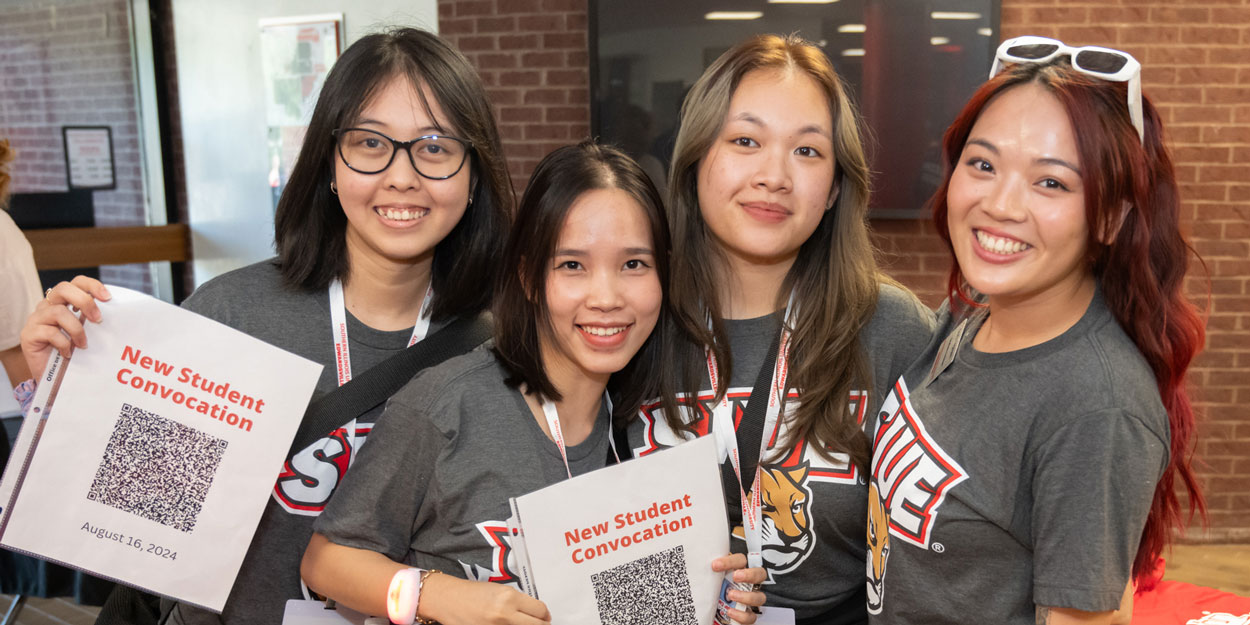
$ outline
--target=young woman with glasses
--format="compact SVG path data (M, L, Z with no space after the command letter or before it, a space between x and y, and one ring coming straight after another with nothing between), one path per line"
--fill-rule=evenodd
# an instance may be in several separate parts
M670 177L670 219L674 236L674 307L690 339L669 342L670 362L678 363L686 407L678 412L645 405L629 434L636 453L643 455L708 432L718 437L727 458L723 466L735 551L747 553L752 566L764 566L770 575L762 588L771 607L793 610L798 623L861 623L866 621L862 580L869 444L864 429L892 381L914 360L929 338L933 315L912 296L877 273L867 226L869 168L861 142L859 118L830 62L819 47L795 37L757 36L730 49L707 69L685 99Z
M394 623L438 622L444 625L537 624L552 620L543 603L516 590L519 577L502 532L510 515L509 499L603 466L615 453L610 422L632 417L643 397L661 395L674 406L674 394L665 381L661 347L674 333L665 297L669 273L669 238L660 198L641 167L617 150L585 143L558 149L539 164L518 209L516 224L499 262L505 268L496 291L494 350L479 350L425 371L392 398L369 443L317 525L302 566L310 586L348 606L369 614L387 614ZM743 568L746 558L738 554L716 560L719 570ZM761 582L765 573L759 568L733 574L744 582ZM756 606L764 601L761 593L743 593L732 598ZM742 623L754 622L753 613L734 611ZM610 383L617 406L605 399Z
M495 256L507 236L513 197L498 133L482 82L466 59L434 34L407 28L365 36L348 48L330 71L313 112L303 146L275 215L276 258L225 274L201 286L184 304L188 308L326 366L316 392L326 393L457 318L476 316L486 309L498 266ZM169 623L278 623L287 599L302 597L298 562L312 532L312 524L369 434L380 406L293 455L284 466L222 616L181 604L174 607ZM41 371L52 349L86 348L87 333L68 307L73 305L98 324L102 318L93 298L108 300L107 290L95 280L81 277L55 287L29 320L23 333L23 349L32 371Z
M1180 233L1178 189L1157 109L1140 94L1137 62L1125 53L1103 48L1070 48L1057 41L1032 37L1004 42L992 78L976 92L944 136L945 179L934 197L935 221L956 262L950 277L950 298L939 312L939 331L923 356L897 383L876 427L870 501L868 584L873 623L1109 623L1130 579L1148 573L1182 516L1175 487L1183 486L1191 511L1204 508L1190 460L1194 416L1183 385L1186 370L1203 343L1203 321L1181 291L1191 250Z

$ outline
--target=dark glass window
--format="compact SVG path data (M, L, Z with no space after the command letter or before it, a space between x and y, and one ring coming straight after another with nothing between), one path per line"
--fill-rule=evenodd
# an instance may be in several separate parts
M602 141L616 143L634 156L653 177L662 177L667 169L683 96L702 72L721 52L755 33L796 33L820 45L846 82L870 129L869 145L874 173L873 216L878 217L926 216L925 205L941 177L940 137L972 92L986 79L997 43L1000 0L838 0L823 3L728 0L591 0L592 110L593 131ZM759 18L732 20L708 19L708 14L719 11L759 12Z

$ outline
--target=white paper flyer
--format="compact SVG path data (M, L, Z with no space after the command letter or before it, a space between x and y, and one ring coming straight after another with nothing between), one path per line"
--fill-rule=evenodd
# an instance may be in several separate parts
M125 288L111 287L112 301L100 303L104 323L87 325L88 349L76 350L69 359L54 357L43 374L31 413L25 421L0 490L0 545L217 611L222 609L322 367L206 318Z
M707 625L712 623L724 574L711 571L711 560L729 553L729 536L715 440L705 437L661 452L585 474L513 500L514 520L525 543L517 553L524 585L549 607L553 625L592 625L618 623L664 623L668 625Z

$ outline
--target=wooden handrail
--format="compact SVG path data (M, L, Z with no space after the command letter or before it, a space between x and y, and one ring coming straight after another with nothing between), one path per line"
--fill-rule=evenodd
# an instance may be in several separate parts
M36 266L38 270L82 268L99 266L162 261L180 262L190 260L190 233L187 224L173 224L161 226L69 228L24 230L24 234L32 246Z

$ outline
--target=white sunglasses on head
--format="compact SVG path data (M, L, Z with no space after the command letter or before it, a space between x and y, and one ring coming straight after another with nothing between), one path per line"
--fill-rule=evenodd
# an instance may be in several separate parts
M1070 58L1072 67L1078 71L1107 81L1128 82L1127 102L1131 121L1141 139L1144 143L1144 131L1140 77L1141 65L1134 57L1122 51L1097 46L1069 47L1059 40L1038 36L1023 36L1006 40L998 47L990 75L991 79L1002 70L1006 63L1046 63L1062 55Z

